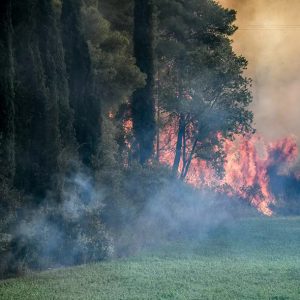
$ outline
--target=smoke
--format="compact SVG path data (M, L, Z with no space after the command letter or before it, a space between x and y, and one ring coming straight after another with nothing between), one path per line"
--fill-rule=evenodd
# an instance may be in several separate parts
M230 198L223 194L219 194L208 189L201 188L201 190L187 184L176 178L170 177L162 177L153 181L153 192L147 196L144 207L136 216L136 218L129 218L126 227L116 241L119 256L125 256L135 254L141 251L154 251L158 249L172 241L184 240L186 245L186 251L189 252L189 240L203 241L209 239L212 233L221 227L226 229L229 226L233 225L238 218L258 216L258 212L247 203L233 197ZM141 189L145 188L141 182Z
M300 8L300 2L296 0L220 0L219 3L226 7L237 10L237 20L236 25L240 28L233 37L234 42L233 45L237 53L241 54L247 58L249 62L249 66L247 75L253 78L253 93L254 97L253 110L255 118L256 127L261 134L267 139L271 140L283 137L292 134L296 135L299 143L300 129L300 108L299 104L300 86L300 77L299 73L300 65L299 55L300 47L300 41L297 36L300 32L300 25L298 13Z
M87 174L83 172L79 172L65 179L61 195L62 201L58 202L51 192L38 208L23 208L18 214L18 223L12 231L11 251L6 259L13 273L17 271L13 268L19 268L22 264L27 267L34 268L44 268L56 266L64 266L100 260L113 254L112 240L109 236L107 231L101 221L101 214L104 208L104 200L106 193L104 189L95 183L93 179Z
M191 239L203 240L209 238L214 231L220 227L225 228L237 218L247 215L256 215L256 211L246 203L204 189L198 190L176 178L167 171L162 171L161 167L154 166L146 170L136 168L126 178L127 183L124 188L119 194L120 199L114 199L114 194L100 182L95 180L85 172L79 172L63 180L62 201L60 202L50 193L38 208L23 208L19 213L18 222L11 232L13 238L10 244L10 252L1 258L8 266L3 268L6 273L22 272L28 268L33 269L42 269L67 266L102 260L109 257L134 255L145 249L154 251L170 241ZM118 231L105 227L102 221L108 201L117 201L118 205L113 208L119 212L114 212L107 217L116 218L110 223L118 223ZM135 178L140 178L138 183Z

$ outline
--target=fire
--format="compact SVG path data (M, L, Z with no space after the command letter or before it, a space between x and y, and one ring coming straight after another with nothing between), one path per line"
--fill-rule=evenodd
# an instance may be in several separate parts
M248 201L265 215L270 216L273 214L270 206L275 203L275 198L270 191L268 169L273 166L278 166L278 170L286 173L295 162L298 156L298 149L295 137L291 136L268 144L260 135L256 134L251 136L236 136L234 141L229 140L225 140L224 145L224 149L226 154L224 166L224 175L223 179L219 179L215 172L208 164L205 160L193 159L186 178L186 181L198 187L207 186L223 191L232 196L237 196ZM161 146L160 155L160 162L172 166L175 157L176 139L177 139L176 124L166 125L160 135L160 142ZM178 169L181 171L182 165L182 161Z
M298 158L298 149L296 139L293 135L273 142L267 143L258 133L250 136L235 136L234 140L225 140L223 145L225 151L224 176L221 180L209 165L207 161L195 158L192 161L185 180L189 183L197 187L202 187L207 186L226 193L231 196L236 196L248 201L262 213L271 217L273 213L270 206L276 202L274 195L270 191L268 170L275 165L278 172L287 174ZM176 145L177 140L178 120L170 122L161 130L159 138L160 149L159 150L159 157L160 163L168 165L172 167L174 162ZM132 121L128 120L123 123L125 133L127 134L132 131ZM183 167L182 157L179 166L179 173ZM189 141L186 148L192 148ZM130 142L128 146L130 150Z
M123 123L123 127L126 135L132 132L133 128L133 123L131 119L127 119L129 120L125 120Z

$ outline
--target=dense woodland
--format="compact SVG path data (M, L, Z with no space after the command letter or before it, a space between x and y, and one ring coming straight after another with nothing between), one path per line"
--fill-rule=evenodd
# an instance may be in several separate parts
M155 200L181 205L185 194L193 195L194 189L183 183L194 156L204 158L222 175L223 148L222 141L226 138L232 139L236 134L251 134L253 116L249 108L252 98L249 90L251 81L243 75L248 62L232 50L231 37L237 28L233 25L236 15L235 11L222 8L216 1L147 0L2 0L0 4L0 98L0 195L1 235L6 242L1 247L1 273L20 272L27 268L44 268L48 266L77 264L117 255L127 255L134 247L130 240L130 229L140 225L140 220L152 196L164 189L166 193ZM174 124L177 134L174 162L168 168L160 163L159 133L162 127L170 123ZM129 121L131 130L125 126ZM152 227L149 221L145 226Z

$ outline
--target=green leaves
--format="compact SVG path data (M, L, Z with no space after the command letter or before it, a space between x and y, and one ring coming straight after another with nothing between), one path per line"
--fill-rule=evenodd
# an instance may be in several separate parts
M159 78L158 83L161 90L159 102L162 109L171 114L189 116L187 125L193 127L193 135L188 137L190 145L196 143L195 152L190 155L212 162L217 161L222 157L222 144L216 135L221 134L224 138L253 131L252 126L253 114L247 109L253 98L249 90L251 80L244 77L243 73L247 66L247 62L244 57L236 55L233 51L230 36L235 32L236 28L234 24L236 11L225 9L215 2L209 0L203 1L157 0L158 22L157 46L156 50Z
M88 42L92 63L95 80L96 89L101 100L104 112L111 110L116 110L119 104L127 100L128 98L137 87L143 86L144 82L144 77L135 65L135 61L131 53L131 45L127 36L120 32L111 29L111 24L103 16L100 12L97 5L89 3L83 6L81 10L82 22L84 35Z

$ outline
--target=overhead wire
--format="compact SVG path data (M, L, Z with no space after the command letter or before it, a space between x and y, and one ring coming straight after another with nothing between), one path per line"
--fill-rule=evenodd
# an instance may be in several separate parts
M239 30L255 30L259 31L264 30L298 30L300 29L300 25L294 24L272 24L268 25L262 24L256 24L250 25L250 24L248 25L239 27Z

